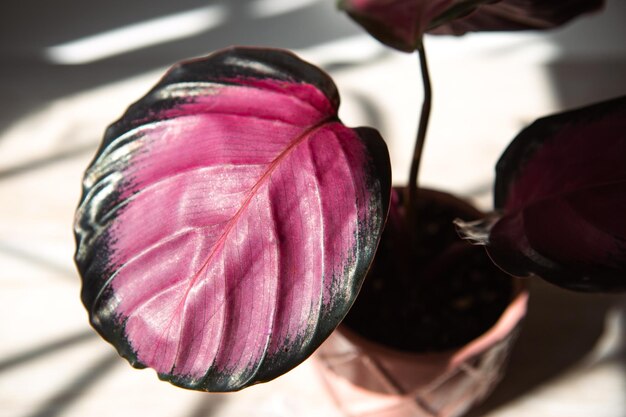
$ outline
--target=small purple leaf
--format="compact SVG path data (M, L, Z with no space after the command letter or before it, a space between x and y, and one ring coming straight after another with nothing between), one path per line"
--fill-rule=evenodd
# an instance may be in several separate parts
M460 0L393 0L389 1L373 0L340 0L338 4L350 17L366 29L370 34L383 43L396 49L406 52L415 51L421 43L421 39L433 20ZM474 0L467 0L460 3L474 3Z
M77 265L83 279L82 300L89 311L92 325L136 367L152 367L162 378L182 387L212 391L232 391L277 377L307 358L341 321L354 301L374 254L389 206L390 170L386 145L376 131L364 128L348 129L337 118L339 98L332 80L320 70L285 51L248 48L232 48L174 66L146 96L130 107L121 119L109 127L95 159L85 173L83 195L76 215Z
M495 198L496 208L502 211L502 217L491 227L487 241L487 250L498 265L511 274L521 276L536 274L560 286L580 291L626 291L626 177L626 96L617 99L538 120L519 134L501 157L497 167Z

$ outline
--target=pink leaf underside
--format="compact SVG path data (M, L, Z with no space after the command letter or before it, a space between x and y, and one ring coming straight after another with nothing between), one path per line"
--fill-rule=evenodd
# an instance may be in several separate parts
M336 109L321 92L311 85L280 82L236 80L239 85L197 84L190 90L186 85L170 85L167 92L193 98L159 116L161 120L133 130L118 138L110 153L101 154L99 164L126 154L129 158L123 176L131 182L123 205L106 222L111 240L110 263L116 267L107 284L115 293L107 306L96 304L95 309L112 309L125 323L125 334L140 362L162 373L172 373L192 379L202 378L209 368L232 374L241 381L251 378L262 359L308 343L337 295L352 297L352 282L345 282L345 270L352 267L359 240L358 223L368 221L367 204L370 199L363 166L367 163L365 149L355 132L336 121Z

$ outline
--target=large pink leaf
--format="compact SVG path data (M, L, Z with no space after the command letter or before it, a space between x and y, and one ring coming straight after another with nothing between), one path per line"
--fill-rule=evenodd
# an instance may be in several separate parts
M487 231L485 242L489 253L496 263L511 274L521 276L536 274L560 286L581 291L626 291L626 97L541 119L522 131L505 152L498 163L496 185L496 206L502 214Z
M351 306L375 252L388 207L390 188L390 170L386 147L377 132L369 128L348 129L336 119L339 100L335 86L326 74L285 51L233 48L173 67L152 91L128 109L125 115L107 130L103 144L85 174L83 196L76 214L77 264L83 279L82 300L89 311L93 326L135 366L155 368L160 377L187 388L215 391L235 390L276 377L302 362L335 328Z

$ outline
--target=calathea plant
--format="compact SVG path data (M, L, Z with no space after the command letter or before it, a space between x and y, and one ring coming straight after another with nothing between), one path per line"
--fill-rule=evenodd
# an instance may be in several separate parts
M389 159L384 140L373 128L346 128L338 119L339 94L329 75L284 50L252 48L230 48L174 66L147 95L128 108L125 114L107 129L103 142L85 174L75 225L77 244L75 259L83 281L82 298L94 328L136 367L153 367L161 378L183 387L209 391L232 391L275 378L293 368L310 355L342 321L356 299L377 250L388 211L406 213L396 218L409 254L421 243L415 235L419 223L417 173L428 120L430 86L421 35L428 31L459 34L469 30L552 26L598 6L599 1L549 2L516 0L488 1L356 1L341 1L341 5L379 39L405 51L419 50L427 93L408 188L392 192ZM626 290L625 259L626 224L620 208L626 208L626 98L540 120L521 133L499 162L496 181L496 213L479 222L457 222L464 235L485 246L497 265L515 275L536 274L565 287L593 291Z

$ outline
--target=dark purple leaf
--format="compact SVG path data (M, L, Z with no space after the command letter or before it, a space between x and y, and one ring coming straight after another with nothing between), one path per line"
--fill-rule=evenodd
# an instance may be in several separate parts
M161 378L183 387L213 391L230 391L275 378L306 359L340 322L354 301L375 251L389 205L390 169L385 143L374 129L348 129L336 118L339 99L335 86L325 73L287 52L276 50L233 48L175 66L145 97L130 107L124 116L107 130L103 144L85 174L83 196L76 214L77 264L83 280L82 298L95 328L135 366L155 368Z
M361 25L374 37L387 45L402 51L411 52L420 47L424 33L461 35L471 31L489 31L539 29L546 29L561 25L581 14L599 9L603 4L603 0L573 0L569 1L557 0L339 0L339 7L347 12L349 16Z
M437 22L430 28L429 33L441 34L462 35L468 32L483 31L506 31L547 29L559 26L582 14L598 10L603 7L605 0L501 0L481 4L468 14L452 19L446 18L438 20L444 23L438 26Z
M497 167L495 202L502 215L490 229L487 239L487 249L494 261L507 272L520 276L535 274L560 286L581 291L626 291L626 96L599 104L538 120L518 135L502 156Z

